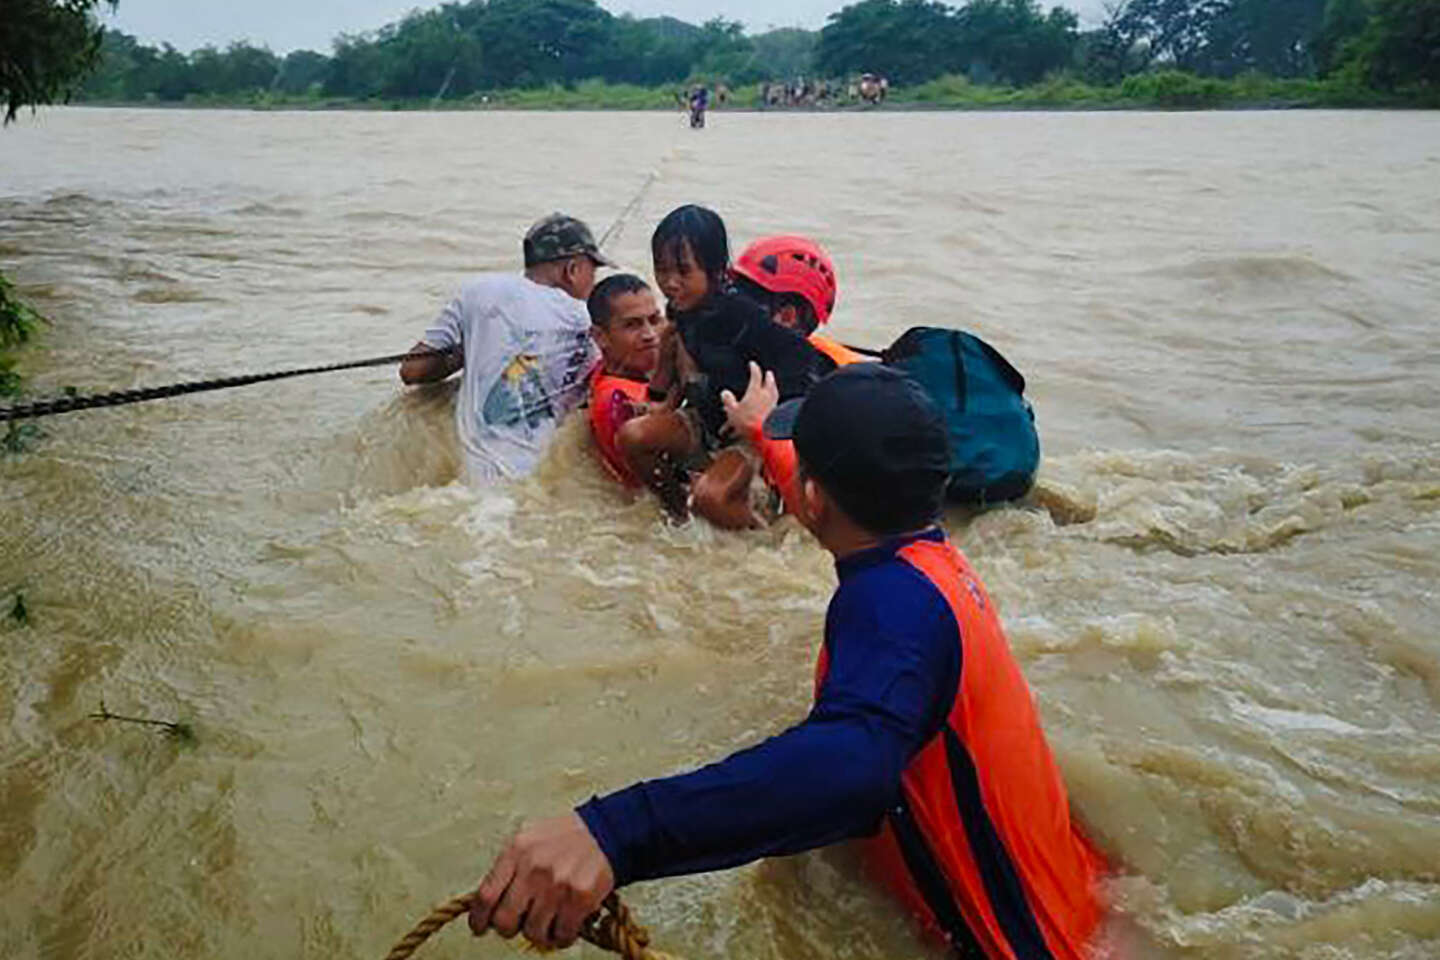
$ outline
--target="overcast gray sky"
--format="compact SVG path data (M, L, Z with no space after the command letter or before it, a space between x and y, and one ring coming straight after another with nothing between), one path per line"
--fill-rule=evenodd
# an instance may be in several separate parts
M209 43L221 47L237 39L271 47L278 54L305 47L329 53L331 40L339 33L370 31L398 19L412 8L430 8L437 3L398 0L145 0L120 0L118 12L104 17L107 24L157 46L163 40L186 52ZM828 15L844 6L848 0L616 0L601 0L601 5L615 13L632 13L638 16L671 15L697 24L718 15L742 21L752 32L785 26L822 27ZM1078 11L1083 21L1097 18L1104 0L1062 0L1062 4ZM1055 0L1042 0L1047 9Z

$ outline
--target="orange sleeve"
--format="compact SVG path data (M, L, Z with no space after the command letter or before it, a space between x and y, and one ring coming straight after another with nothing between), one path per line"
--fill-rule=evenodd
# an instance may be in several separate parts
M755 430L750 439L752 444L759 454L762 462L762 475L768 484L779 491L787 512L795 516L799 493L795 481L798 470L798 460L792 440L773 440L764 436L762 424Z

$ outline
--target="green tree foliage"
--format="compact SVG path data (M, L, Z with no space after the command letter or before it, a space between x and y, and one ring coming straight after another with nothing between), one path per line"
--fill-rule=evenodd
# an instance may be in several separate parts
M1078 17L1072 11L1056 6L1046 16L1036 0L974 0L958 11L960 30L959 56L965 61L972 78L994 78L1014 87L1036 83L1048 73L1068 66L1072 61L1077 41Z
M831 15L825 27L821 30L816 49L816 66L821 74L834 76L866 72L883 74L896 84L918 83L963 68L957 56L961 40L960 23L952 8L931 0L862 0Z
M1341 61L1343 46L1362 31L1371 18L1370 0L1126 0L1112 9L1102 29L1082 43L1082 68L1092 80L1110 82L1145 69L1180 70L1205 76L1232 77L1251 72L1280 77L1308 77L1327 72ZM1402 6L1413 7L1413 0L1403 0Z
M1432 95L1440 92L1440 0L1373 0L1373 12L1364 30L1349 49L1354 62L1369 82L1385 90L1415 88L1429 91Z
M330 56L302 50L280 59L266 49L239 42L221 50L206 46L186 56L167 46L159 49L139 45L134 38L111 30L105 33L100 67L84 91L90 99L183 99L190 95L227 97L271 90L293 95L319 93L338 97L403 99L470 96L478 91L574 85L586 79L651 86L698 78L740 84L807 71L815 34L797 30L781 31L763 47L777 56L773 63L759 53L753 41L738 22L717 18L698 26L668 17L644 19L613 16L591 0L468 0L417 11L372 33L338 36Z
M947 73L962 72L981 82L997 81L1017 85L1035 82L1049 72L1067 67L1073 61L1078 21L1074 13L1057 6L1045 15L1036 0L974 0L959 8L928 0L863 0L832 15L820 35L815 56L820 71L831 76L874 71L901 85L922 82Z
M1230 76L1249 71L1284 77L1309 76L1316 72L1315 48L1323 24L1326 4L1325 0L1234 0L1218 28L1211 46L1211 72L1220 76Z
M754 62L764 67L770 78L797 77L813 73L813 67L817 38L816 32L794 28L782 28L751 38Z
M96 61L101 40L101 30L92 17L92 10L102 2L115 6L114 0L5 0L0 6L0 98L4 105L3 123L8 124L23 107L68 100Z
M1114 47L1143 68L1153 64L1189 72L1200 72L1208 61L1208 50L1213 32L1228 10L1227 0L1126 0L1113 10L1105 28L1114 38Z
M539 86L554 83L572 83L587 75L587 63L607 38L606 27L612 17L591 0L491 0L484 7L476 28L485 56L483 75L488 86Z
M1316 35L1313 52L1318 70L1321 74L1329 73L1341 64L1343 52L1349 43L1363 32L1371 15L1369 0L1327 0L1320 29Z
M806 76L836 78L867 72L883 73L895 86L920 84L954 75L972 86L1028 87L1079 75L1092 84L1116 85L1139 74L1165 76L1130 86L1137 99L1182 106L1219 102L1214 85L1189 85L1179 74L1202 78L1332 78L1354 94L1347 103L1377 102L1365 90L1427 90L1436 86L1438 0L1115 0L1101 28L1080 34L1074 13L1058 5L1045 11L1040 0L860 0L836 12L821 31L783 30L747 37L739 23L719 17L699 26L669 17L614 16L591 0L457 0L411 14L374 32L337 37L330 55L300 50L282 58L246 42L184 54L167 45L152 48L116 31L104 31L100 63L81 95L96 99L124 100L327 95L346 98L457 99L504 90L575 90L589 80L651 89L693 81L741 85ZM18 10L71 11L72 38L83 46L95 29L83 11L108 0L0 0L0 27L20 22ZM0 32L1 89L13 97L15 33Z
M194 89L208 93L226 96L248 91L269 89L278 81L281 61L269 49L253 46L245 42L231 43L223 52L211 46L202 47L191 54L189 60Z
M725 78L734 83L749 83L764 78L768 73L756 68L752 43L744 34L742 23L717 17L703 24L701 32L691 43L695 65L692 72L702 77Z
M293 95L304 94L322 87L329 70L330 61L328 57L311 50L296 50L287 55L282 62L276 86L282 92Z

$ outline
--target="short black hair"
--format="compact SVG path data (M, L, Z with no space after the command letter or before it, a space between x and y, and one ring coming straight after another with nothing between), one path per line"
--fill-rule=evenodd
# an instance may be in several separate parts
M587 307L592 324L603 327L607 326L612 317L612 301L617 296L649 290L647 282L637 275L621 273L610 276L599 282L593 289L587 301Z
M795 306L800 325L800 332L807 337L818 328L819 322L813 307L807 298L797 293L787 292L776 293L765 288L748 277L741 275L734 277L736 286L741 293L761 306L770 317L784 306Z
M714 210L694 204L687 204L672 210L657 226L651 238L652 256L655 260L679 260L683 246L688 245L697 264L712 279L712 287L717 290L725 285L730 262L727 232L723 220Z
M937 522L943 511L947 478L942 475L922 473L886 477L881 490L870 484L856 484L819 476L803 459L798 459L798 468L803 476L815 481L852 521L869 533L879 536L892 536L923 529Z

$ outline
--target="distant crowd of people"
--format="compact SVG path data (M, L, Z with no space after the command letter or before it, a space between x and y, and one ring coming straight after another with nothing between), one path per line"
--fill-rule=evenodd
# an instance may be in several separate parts
M761 109L833 107L861 104L879 105L887 99L889 88L889 80L880 74L864 73L848 81L799 77L787 82L765 82L760 84L757 104ZM689 113L691 127L704 128L705 114L712 106L726 106L731 98L731 90L722 82L712 88L704 83L674 91L677 105Z
M847 83L834 80L812 80L802 77L787 83L762 83L760 87L760 104L761 108L831 106L861 103L876 105L883 102L888 94L889 83L887 78L873 73L865 73Z

